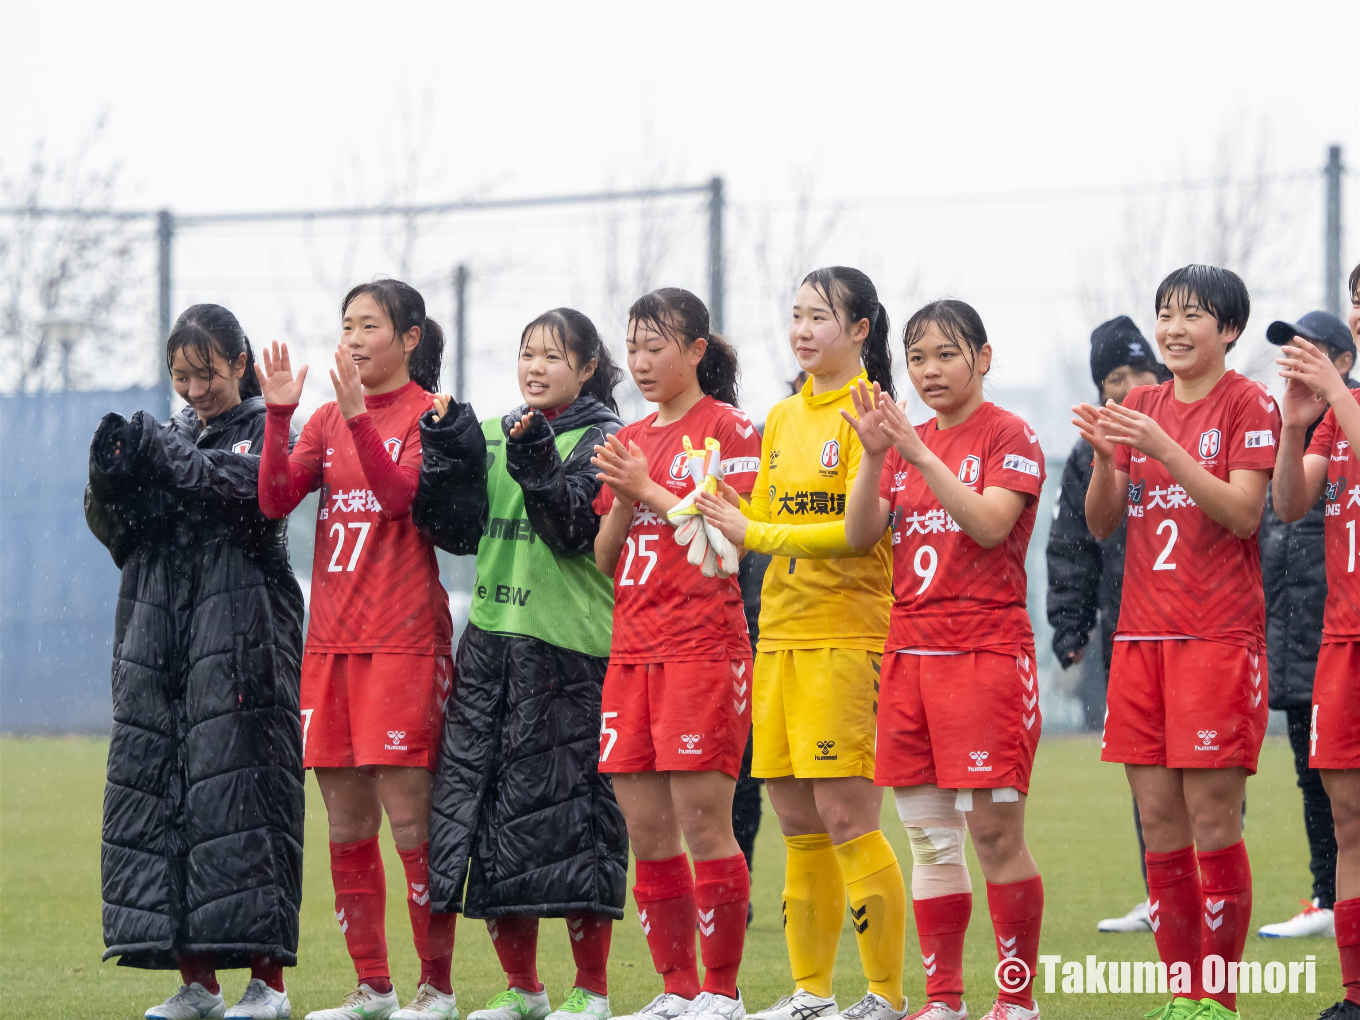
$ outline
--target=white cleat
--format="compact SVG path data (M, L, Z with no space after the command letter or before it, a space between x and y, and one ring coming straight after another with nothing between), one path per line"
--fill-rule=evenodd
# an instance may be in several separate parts
M1097 927L1099 932L1116 933L1148 932L1153 930L1151 923L1148 901L1144 900L1137 904L1126 914L1120 917L1109 918L1099 921Z
M226 1020L285 1020L291 1016L291 1007L286 991L276 991L259 978L252 978L238 1002L225 1013Z
M1318 899L1311 901L1300 901L1306 909L1287 921L1264 925L1258 931L1259 936L1265 938L1324 937L1331 938L1335 937L1334 911L1318 907Z
M747 1014L739 990L737 996L733 998L714 993L701 991L691 1003L683 1015L686 1020L744 1020Z
M176 993L159 1005L147 1009L144 1014L147 1020L216 1020L224 1016L225 1008L224 1000L220 993L210 993L198 981L187 985L181 985Z
M475 1010L469 1014L468 1020L544 1020L552 1012L546 990L533 992L518 988L510 988L494 996L483 1009Z
M910 1015L906 1020L968 1020L967 1003L961 1001L961 1010L955 1011L943 1002L932 1001L919 1011Z
M907 1014L907 1003L905 998L901 1009L894 1009L885 998L869 991L863 998L837 1015L848 1020L904 1020Z
M1011 1003L995 1000L991 1010L980 1019L983 1020L1039 1020L1040 1014L1036 1003L1034 1009L1027 1009Z
M385 993L378 993L367 984L361 982L356 989L349 994L338 1007L309 1012L306 1016L306 1020L389 1020L400 1004L395 989Z
M553 1012L549 1014L547 1020L610 1020L612 1014L608 997L597 994L586 989L574 986L570 989L564 1002Z
M391 1014L390 1020L458 1020L459 1015L455 993L444 993L428 983L420 985L416 996L408 1005L397 1010Z
M628 1014L615 1020L672 1020L686 1012L695 1000L686 999L674 993L664 993L655 998L645 1007L633 1014Z
M838 1013L837 1003L834 997L828 998L819 997L804 989L798 987L793 994L784 996L766 1009L753 1014L748 1014L748 1020L813 1020L820 1017L830 1017Z

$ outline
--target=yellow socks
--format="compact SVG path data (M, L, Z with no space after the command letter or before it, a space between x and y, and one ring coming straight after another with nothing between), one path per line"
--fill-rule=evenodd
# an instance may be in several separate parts
M893 850L881 831L876 830L833 848L845 882L860 955L869 990L884 998L895 1010L903 1007L902 977L905 936L906 895L902 874Z
M830 837L825 834L783 836L786 846L786 876L783 897L784 927L794 986L826 999L832 995L832 980L846 904L846 888Z

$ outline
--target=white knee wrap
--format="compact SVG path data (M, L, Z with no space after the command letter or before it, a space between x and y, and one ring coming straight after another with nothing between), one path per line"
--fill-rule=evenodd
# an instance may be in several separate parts
M964 848L967 831L964 827L942 827L932 826L922 827L907 825L905 827L910 843L914 865L961 865L965 863Z
M930 786L902 788L896 792L897 811L910 841L913 860L912 883L913 899L924 899L971 891L971 882L964 853L967 830L967 816L956 807L956 791Z

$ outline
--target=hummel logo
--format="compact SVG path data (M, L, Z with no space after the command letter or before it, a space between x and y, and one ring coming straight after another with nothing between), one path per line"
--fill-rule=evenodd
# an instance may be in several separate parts
M393 743L385 745L385 749L390 750L405 750L409 749L403 742L407 735L406 731L394 730L387 731L387 735Z
M1009 940L998 937L998 942L1003 958L1011 959L1015 957L1018 951L1016 944L1018 936L1012 936Z
M937 954L933 953L928 956L923 955L922 958L924 970L927 976L933 976L937 969L936 958Z
M1216 930L1223 924L1224 918L1221 913L1224 907L1226 900L1222 899L1215 903L1206 898L1205 905L1206 909L1205 920L1211 930Z
M584 936L583 928L584 922L584 918L578 917L574 919L570 918L567 919L567 925L571 939L578 942L582 940Z
M650 924L648 920L647 910L645 908L640 911L639 919L644 935L650 934ZM493 933L493 938L495 937Z
M831 752L835 746L836 742L833 740L820 740L815 743L821 754L814 756L814 760L823 761L838 760L838 755Z
M991 772L993 767L982 764L989 758L989 752L985 751L971 751L968 756L973 760L974 765L968 767L968 772Z
M1217 735L1217 731L1213 730L1200 730L1197 734L1202 744L1194 746L1196 751L1214 751L1219 750L1219 745L1211 743Z
M850 911L852 916L852 924L857 933L862 933L867 930L869 923L867 916L867 904L866 904L857 909L851 905Z
M714 932L715 928L714 917L716 908L713 908L706 912L700 910L697 912L698 916L698 927L701 934L707 936L711 936Z
M781 903L782 927L787 928L787 901L783 900Z
M487 921L488 932L493 942L498 939L499 935L497 924L495 919L493 918Z
M1160 900L1149 902L1149 912L1150 926L1154 933L1160 928L1160 918L1158 915Z
M702 739L703 734L682 734L680 739L686 746L678 749L679 754L698 755L703 753L701 749L696 749L695 745Z
M430 896L426 884L411 883L411 888L412 892L411 899L417 906L423 906L428 903Z
M345 910L341 909L335 916L340 925L340 929L343 934L347 932L348 927L348 923L345 919Z

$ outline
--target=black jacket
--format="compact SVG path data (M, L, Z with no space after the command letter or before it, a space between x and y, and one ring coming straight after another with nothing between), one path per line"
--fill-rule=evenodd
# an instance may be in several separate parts
M1286 524L1274 513L1272 492L1268 487L1261 525L1258 533L1266 606L1266 636L1269 673L1269 707L1276 710L1310 705L1317 657L1319 652L1327 588L1324 535L1325 496L1298 521ZM1317 422L1306 431L1310 441Z
M290 966L296 963L304 814L299 692L304 602L288 563L285 522L267 520L258 509L257 477L265 417L264 401L252 397L201 428L191 408L163 425L141 411L130 422L115 414L104 416L92 440L86 521L122 571L115 627L112 675L113 716L102 831L103 956L137 968L171 969L182 952L210 953L220 968L244 967L258 953ZM246 443L251 454L232 452Z
M440 912L462 911L473 918L512 915L555 916L585 911L622 919L626 887L628 836L608 778L598 772L600 701L607 660L560 648L531 637L490 633L470 624L459 642L456 685L447 703L435 783L430 832L431 907ZM521 407L503 420L507 472L523 488L530 527L559 556L591 556L600 521L591 506L600 486L590 461L594 447L622 426L618 418L598 401L583 397L550 423L538 414L528 435L517 441L508 440L510 426L528 409ZM429 412L421 421L423 461L413 518L439 546L457 554L475 554L488 514L486 475L488 456L484 434L469 405L455 405L440 423ZM557 454L554 434L589 427L564 462Z
M1085 497L1092 471L1093 448L1083 439L1078 439L1065 465L1046 552L1048 571L1047 616L1054 630L1052 646L1060 664L1066 664L1069 655L1085 646L1099 614L1103 663L1108 671L1121 602L1126 533L1124 522L1103 542L1096 539L1086 526Z

